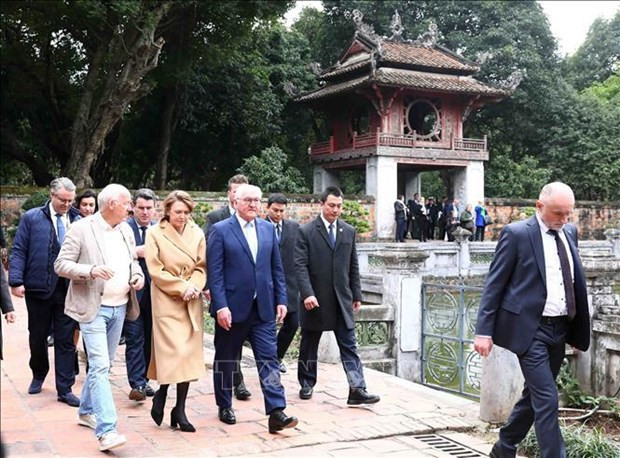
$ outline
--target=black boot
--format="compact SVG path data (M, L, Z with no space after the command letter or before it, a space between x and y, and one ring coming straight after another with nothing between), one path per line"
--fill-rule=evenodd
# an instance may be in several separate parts
M155 394L153 398L153 404L151 410L151 416L157 425L161 425L163 418L163 411L165 406L167 394L168 386L170 385L161 385Z
M177 401L176 405L171 412L171 427L174 428L178 427L185 432L194 432L196 431L194 427L187 419L185 412L185 407L189 386L189 382L177 383Z

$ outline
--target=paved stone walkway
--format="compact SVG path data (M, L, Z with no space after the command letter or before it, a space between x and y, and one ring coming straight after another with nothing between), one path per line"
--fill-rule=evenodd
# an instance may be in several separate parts
M234 401L237 424L229 427L218 420L214 399L211 372L213 352L210 348L212 337L205 335L205 376L190 386L187 415L198 431L193 435L169 428L169 412L174 402L174 388L170 390L164 423L158 428L149 416L151 401L139 403L128 400L128 387L122 346L110 376L119 417L118 431L127 436L128 444L107 454L128 457L173 456L356 456L455 457L422 441L417 434L438 434L485 454L489 453L491 445L467 433L483 425L477 418L478 403L372 370L365 370L369 391L381 395L381 402L371 407L346 407L347 385L341 365L319 364L319 380L312 400L303 401L298 398L298 385L293 367L282 378L289 404L286 412L299 418L300 422L296 428L273 435L267 432L267 421L255 367L246 367L244 371L248 387L253 394L249 401ZM9 456L102 456L92 430L77 424L77 410L57 401L52 368L39 395L27 395L30 379L27 320L24 301L14 298L19 321L11 325L3 324L5 359L2 363L1 396L1 435ZM82 363L73 392L79 396L84 378L84 367ZM245 366L251 366L246 357Z

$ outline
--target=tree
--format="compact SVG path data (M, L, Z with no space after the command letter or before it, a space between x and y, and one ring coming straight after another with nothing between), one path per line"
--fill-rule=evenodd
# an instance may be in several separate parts
M607 19L598 17L591 25L584 42L573 55L566 59L564 70L567 79L579 92L595 83L601 83L620 69L620 9L613 18Z
M7 2L2 11L3 32L2 45L9 55L7 66L22 70L18 72L3 72L3 83L25 90L19 77L26 75L29 85L37 87L35 94L44 95L43 103L30 100L33 109L42 108L43 113L17 113L17 119L12 120L7 116L2 118L3 148L12 157L25 163L33 170L47 169L48 152L54 153L63 174L70 176L79 188L92 184L91 167L104 150L106 137L133 102L147 94L150 87L144 77L157 65L164 40L156 35L157 27L172 4L168 1L153 2L141 1L109 1L92 0L87 2ZM20 122L27 127L26 132L37 132L41 150L39 154L31 154L20 140L19 131L14 128ZM25 95L11 92L3 93L3 108L15 98ZM49 174L39 173L34 174L38 184L49 179ZM56 125L58 132L46 125L51 118Z
M286 155L279 147L271 147L264 149L260 154L245 159L242 166L238 170L238 172L246 175L251 183L259 186L264 193L271 192L294 193L305 193L309 191L304 185L304 181L300 172L295 168L288 165L288 160Z

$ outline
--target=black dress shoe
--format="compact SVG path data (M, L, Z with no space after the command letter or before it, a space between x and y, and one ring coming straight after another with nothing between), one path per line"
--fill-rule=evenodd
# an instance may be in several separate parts
M37 394L41 392L42 391L42 387L44 380L40 380L35 378L33 378L29 386L28 390L28 394Z
M379 402L380 397L376 395L372 395L367 392L366 389L360 388L355 388L350 390L347 402L348 405L373 404Z
M283 410L278 409L273 411L270 415L268 424L269 428L269 433L275 433L283 429L296 427L298 423L298 419L295 417L290 417L285 414Z
M65 403L72 407L79 407L80 403L80 399L71 392L68 392L64 394L58 394L57 399L60 403L61 402Z
M312 398L313 392L313 388L309 386L305 386L300 389L299 393L299 397L303 400L308 400Z
M232 425L236 423L236 419L233 408L223 408L219 407L218 414L219 420L227 424Z
M145 387L141 386L143 387L137 387L132 389L129 394L129 399L134 401L141 402L146 400L146 396Z
M184 432L196 432L195 428L187 419L185 412L178 411L176 407L171 410L171 421L170 423L172 428L177 428L177 426Z
M163 412L165 405L166 400L167 392L163 392L160 388L155 394L153 398L153 404L150 413L152 418L157 425L161 425L163 418Z
M145 393L147 397L153 397L155 394L155 390L147 383L145 386Z
M242 381L239 385L235 386L234 385L233 392L235 397L239 400L247 400L250 396L251 398L251 393L247 389Z
M500 442L496 442L493 446L493 447L489 455L490 458L515 458L516 454L514 453L504 451L506 450L501 446Z

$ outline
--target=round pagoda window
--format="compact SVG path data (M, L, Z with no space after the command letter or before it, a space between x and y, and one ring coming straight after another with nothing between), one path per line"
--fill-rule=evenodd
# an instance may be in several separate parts
M413 135L414 130L417 138L435 141L440 140L441 132L441 121L440 112L437 105L426 99L419 99L407 104L405 111L405 135Z

